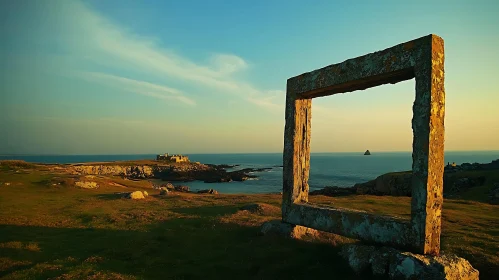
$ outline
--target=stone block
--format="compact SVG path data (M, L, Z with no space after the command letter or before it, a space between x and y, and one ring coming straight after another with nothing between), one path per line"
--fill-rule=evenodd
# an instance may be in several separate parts
M313 229L301 226L291 224L283 222L279 220L273 220L263 223L259 232L263 235L271 235L282 236L295 239L300 239L306 236L318 236L318 231Z
M384 275L392 279L455 280L479 280L479 271L474 269L468 261L464 259L451 254L445 254L438 256L416 254L408 252L403 252L392 248L353 244L343 246L340 255L346 259L351 267L357 274L369 269L371 269L373 275Z

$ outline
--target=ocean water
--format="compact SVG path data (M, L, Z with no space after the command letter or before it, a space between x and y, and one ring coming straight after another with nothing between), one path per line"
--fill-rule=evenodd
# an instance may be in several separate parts
M410 152L388 152L378 153L374 152L369 156L365 156L361 153L311 153L311 166L309 183L311 190L318 189L328 186L337 186L346 187L371 180L384 173L410 170L412 166L412 156ZM214 183L205 183L197 181L182 183L194 190L213 188L222 193L265 193L282 191L282 153L266 153L264 154L188 154L191 161L198 161L202 163L221 164L240 164L236 169L250 167L255 168L272 167L271 170L254 173L259 177L255 180L250 180L242 182ZM0 156L0 160L7 159L18 159L30 162L45 163L78 163L102 161L111 161L145 159L154 159L156 155L20 155L15 156ZM499 158L499 151L466 151L452 152L445 152L445 161L460 164L466 162L488 163Z

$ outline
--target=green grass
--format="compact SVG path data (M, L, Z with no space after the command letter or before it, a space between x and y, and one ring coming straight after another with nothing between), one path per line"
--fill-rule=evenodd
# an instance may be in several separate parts
M365 279L366 275L355 276L345 261L338 256L339 247L346 239L329 235L309 240L293 240L257 235L262 222L280 217L281 195L218 195L178 194L162 197L146 183L120 179L115 177L93 177L101 186L97 189L78 189L73 186L77 177L20 167L0 171L0 182L10 182L8 186L0 185L0 279L235 279L294 279L334 277L340 279ZM481 279L499 279L499 206L464 200L446 200L444 204L442 244L443 251L456 253L468 259L481 272ZM312 195L311 202L408 217L410 210L410 198L400 197L353 196L335 198ZM122 198L114 192L145 190L153 195L144 200L133 201ZM264 211L257 213L238 210L241 206L253 203L265 203Z

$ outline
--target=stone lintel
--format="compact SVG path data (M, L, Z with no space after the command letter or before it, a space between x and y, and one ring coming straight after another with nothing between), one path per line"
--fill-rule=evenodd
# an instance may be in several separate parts
M283 221L292 224L298 225L362 240L367 242L400 247L410 247L412 236L410 223L408 219L404 219L392 216L383 216L370 213L364 211L340 208L334 208L302 203L297 203L288 207L287 211L283 217Z
M440 39L438 36L432 34L391 47L386 49L347 60L343 62L331 65L290 78L287 82L287 92L299 98L311 98L364 89L388 83L396 83L402 81L411 79L415 77L414 68L422 54L425 53L425 49L431 47L431 41L436 38Z

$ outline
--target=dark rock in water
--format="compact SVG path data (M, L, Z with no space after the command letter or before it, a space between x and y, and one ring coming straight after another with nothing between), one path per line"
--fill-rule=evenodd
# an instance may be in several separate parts
M366 155L371 155L370 151L369 150L365 150L367 151L363 154Z
M326 186L325 188L318 190L311 191L309 194L311 195L315 195L336 196L341 196L352 195L356 193L356 188L352 187L343 187L345 188L334 186Z
M218 192L216 190L212 189L208 189L204 190L201 190L196 193L203 194L218 194Z

